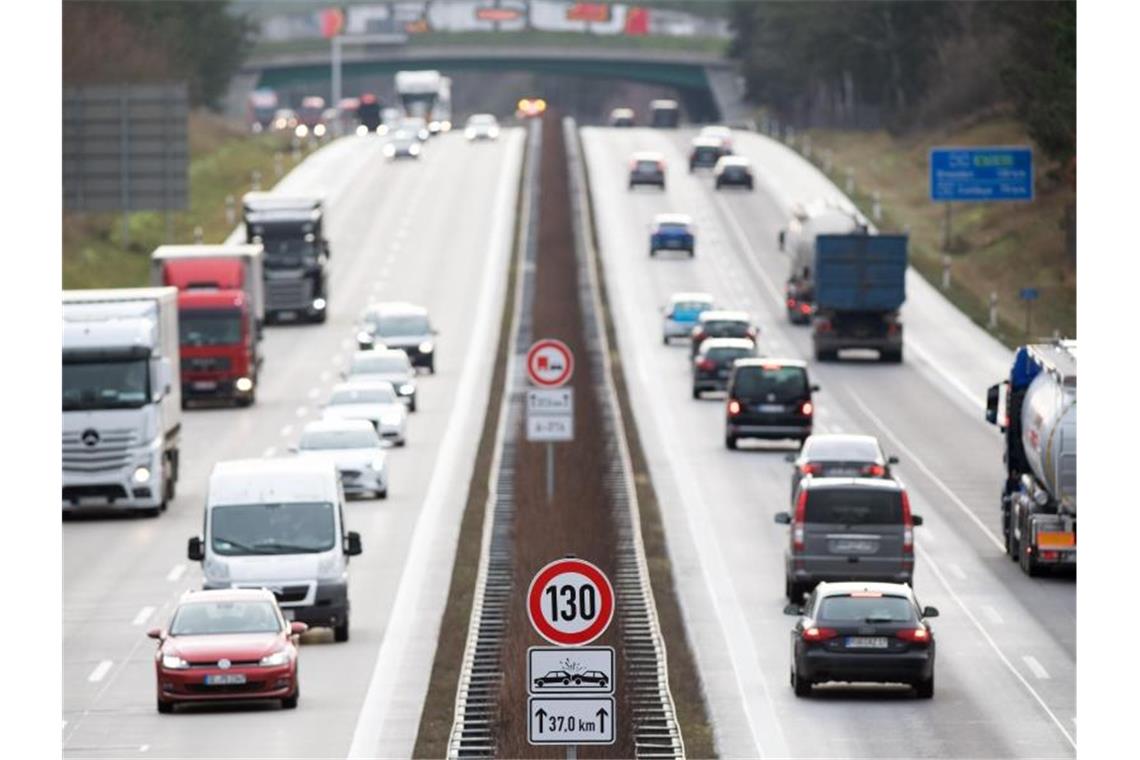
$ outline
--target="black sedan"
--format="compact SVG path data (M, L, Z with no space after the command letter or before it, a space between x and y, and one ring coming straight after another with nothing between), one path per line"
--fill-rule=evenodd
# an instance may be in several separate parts
M799 453L787 455L786 460L794 465L791 480L791 498L794 503L799 485L804 477L849 477L892 478L891 465L898 463L898 457L885 455L876 437L868 435L836 434L819 434L808 437Z
M792 604L785 608L785 613L801 615L791 633L791 657L790 682L797 697L810 697L813 685L828 682L904 683L913 686L918 698L930 699L934 694L935 635L926 620L939 614L937 608L920 606L910 585L889 583L824 583L818 584L803 606Z
M726 390L733 363L740 358L756 358L757 350L753 340L746 338L710 338L703 341L697 354L693 359L692 374L692 398L699 399L704 392Z

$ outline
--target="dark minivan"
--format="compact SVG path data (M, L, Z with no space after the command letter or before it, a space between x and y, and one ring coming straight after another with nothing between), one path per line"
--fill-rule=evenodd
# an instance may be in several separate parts
M812 393L820 388L810 383L805 362L799 359L738 359L734 364L728 385L725 444L728 449L736 449L740 438L793 439L801 442L811 435L814 409Z
M914 527L922 524L922 517L911 514L908 494L897 481L888 479L811 477L801 481L794 513L781 512L774 515L777 523L790 525L788 546L785 555L785 592L790 601L797 602L819 582L868 581L912 584L914 564Z

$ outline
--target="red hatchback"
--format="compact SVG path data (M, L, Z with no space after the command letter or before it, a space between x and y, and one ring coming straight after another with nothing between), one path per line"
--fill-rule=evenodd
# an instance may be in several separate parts
M155 657L158 712L170 713L178 702L280 699L284 708L296 708L299 696L299 683L297 673L298 637L308 629L306 623L285 621L272 592L265 589L217 589L186 592L179 603L167 629L151 629L147 635L160 641Z

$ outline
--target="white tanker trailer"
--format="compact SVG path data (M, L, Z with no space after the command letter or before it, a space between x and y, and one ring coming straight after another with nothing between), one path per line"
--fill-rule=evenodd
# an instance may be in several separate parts
M779 249L788 252L792 259L790 272L786 285L786 308L789 321L794 324L808 324L811 320L814 302L814 274L812 270L816 252L816 237L821 234L848 234L868 231L868 221L851 206L833 201L818 200L806 205L797 205L787 228L779 233Z
M1016 353L1009 379L991 387L987 395L987 420L1001 429L1005 438L1005 461L1007 475L1002 494L1002 521L1007 553L1031 576L1046 566L1076 565L1076 416L1076 340L1022 346Z

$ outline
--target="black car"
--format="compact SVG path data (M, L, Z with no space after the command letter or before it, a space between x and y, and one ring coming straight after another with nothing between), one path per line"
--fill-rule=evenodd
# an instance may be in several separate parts
M689 156L689 171L693 172L698 168L714 168L721 157L728 154L719 138L696 137L692 141Z
M698 400L705 391L722 391L726 389L733 364L737 359L753 358L757 356L756 344L749 338L710 338L703 341L697 355L693 360L692 375L692 397Z
M754 341L758 338L759 330L752 322L749 314L742 311L718 310L709 310L700 313L696 324L690 334L690 359L695 358L703 341L710 338L744 338Z
M750 161L746 157L728 155L720 158L714 168L714 183L717 190L725 186L742 186L752 191L754 184L753 174Z
M423 368L434 375L434 361L436 354L435 337L439 332L432 327L428 312L425 308L413 304L401 302L384 302L371 305L365 313L363 325L357 336L358 350L365 350L378 347L404 350L415 369Z
M544 675L534 679L534 684L537 688L549 684L569 685L571 682L571 675L565 671L549 671Z
M877 438L869 435L835 434L822 434L809 437L798 454L789 454L785 459L794 465L791 480L791 499L795 500L797 488L804 477L849 477L892 478L891 465L898 463L898 458L884 454Z
M736 449L740 438L783 439L804 440L811 435L814 410L812 394L820 388L810 383L805 362L791 359L749 359L736 361L729 379L726 418L725 446L729 449Z
M785 608L785 613L801 615L791 633L791 655L790 682L797 697L810 697L813 685L826 682L904 683L913 686L918 698L932 699L934 688L935 643L933 631L927 620L939 615L937 608L920 606L911 588L904 583L821 583L802 606L791 604Z
M655 185L665 190L665 180L666 164L662 154L653 152L634 153L630 162L629 179L629 190L638 185Z

